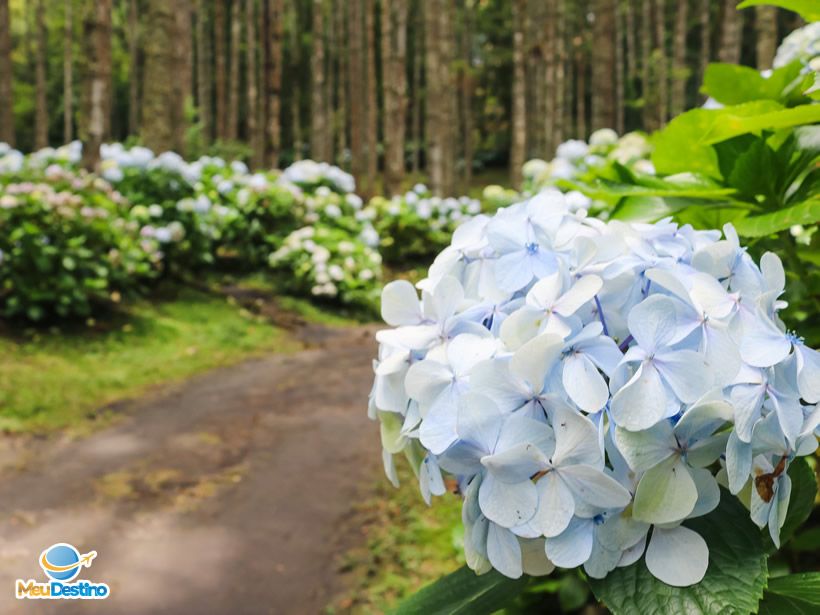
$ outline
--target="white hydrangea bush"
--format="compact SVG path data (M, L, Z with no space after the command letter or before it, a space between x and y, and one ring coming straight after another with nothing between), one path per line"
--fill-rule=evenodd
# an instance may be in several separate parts
M378 332L379 349L369 407L370 417L380 421L386 474L397 484L394 456L404 453L415 468L424 500L445 494L445 476L451 477L463 499L464 546L467 564L479 574L494 568L509 577L549 574L555 567L582 567L594 579L644 558L650 573L670 586L690 586L702 580L709 564L709 544L683 522L715 510L721 497L739 497L777 545L790 497L789 463L816 450L820 418L820 354L784 327L777 314L784 306L785 273L778 257L767 252L758 266L741 246L731 225L720 231L700 231L665 220L655 224L606 223L571 205L567 196L550 188L528 200L498 211L494 216L479 215L458 228L417 289L405 281L390 282L382 293L382 316L391 328Z

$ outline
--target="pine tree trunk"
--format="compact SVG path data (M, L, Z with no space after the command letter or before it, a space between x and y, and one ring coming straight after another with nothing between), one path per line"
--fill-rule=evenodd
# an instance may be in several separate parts
M366 53L366 98L365 115L367 162L366 182L364 192L366 196L371 196L375 193L378 170L378 111L377 82L375 20L375 0L365 0L365 31Z
M163 0L149 0L145 15L146 31L152 33L143 43L145 57L144 70L143 97L141 108L141 123L140 134L145 145L157 152L168 151L182 151L184 138L186 83L185 74L191 67L186 52L186 35L190 35L190 30L186 28L185 0L178 0L174 3Z
M540 62L539 73L543 74L542 80L536 82L537 86L537 93L532 110L527 104L530 114L535 111L536 123L529 132L533 136L540 136L534 148L528 147L532 155L542 157L548 156L556 147L555 135L560 122L556 82L558 58L556 40L557 36L556 17L558 0L548 0L542 4L544 11L539 29L542 33L543 47L539 47L538 58ZM530 29L526 27L527 15L525 12L525 34ZM543 122L543 127L538 125Z
M180 120L177 126L177 151L181 154L185 154L185 134L187 129L188 119L186 112L187 106L193 102L193 80L194 70L192 8L190 0L176 0L175 7L176 28L175 41L175 51L176 73L175 86L180 107L178 111Z
M652 79L652 13L651 0L642 0L641 8L641 95L643 106L643 129L649 131L654 127L655 123L652 102L654 98Z
M215 67L215 94L216 102L215 137L218 141L226 138L227 125L226 68L225 29L225 13L227 0L215 0L214 8L214 45Z
M347 76L348 72L347 66L348 58L348 37L346 25L347 21L347 14L343 2L334 7L334 26L336 33L338 65L337 70L337 93L336 116L337 122L336 139L336 149L339 154L338 164L346 168L346 153L348 149L347 129L348 125L348 89L349 85Z
M583 34L576 39L574 58L575 84L576 122L576 137L580 139L586 139L588 130L587 125L586 84L587 76L587 66L586 55L583 42L585 36Z
M756 45L756 61L758 70L764 70L771 69L776 51L778 38L777 12L777 8L772 6L755 6L756 32L757 36Z
M230 140L236 140L238 136L239 112L239 102L240 96L239 89L241 30L242 23L241 18L241 0L233 0L231 9L230 38L228 101L225 139Z
M413 44L414 48L412 84L412 139L413 143L412 166L412 174L419 174L421 167L421 153L424 148L424 139L422 118L423 114L424 95L423 95L424 41L425 34L424 29L424 0L417 0L415 15Z
M683 112L686 106L686 89L689 73L686 61L688 25L688 0L680 0L676 5L674 40L672 86L671 101L671 112L673 117Z
M4 142L12 146L16 144L13 111L13 95L12 86L13 68L11 59L10 14L8 0L0 0L0 99L3 103L0 107L0 142Z
M326 150L327 136L327 111L325 106L326 94L326 89L324 31L324 0L312 0L312 21L311 86L311 121L310 146L312 158L319 161L329 161L329 154Z
M391 196L400 192L405 170L404 153L406 127L407 87L405 66L406 62L407 34L407 0L382 0L381 15L381 28L383 79L385 178L385 193Z
M441 80L441 66L440 46L438 40L440 36L438 12L441 8L439 0L424 0L425 40L426 107L426 126L425 130L426 138L426 165L430 180L430 188L437 194L441 194L443 183L443 163L442 138L443 122L442 113L443 103L442 99L443 87Z
M45 21L45 9L43 0L36 0L35 13L36 56L35 61L35 132L34 145L37 150L48 146L48 120L47 97L46 59L47 51L47 37Z
M524 50L525 43L524 36L525 13L527 9L525 0L513 0L512 8L513 12L513 71L512 104L511 144L510 153L510 174L512 186L517 189L521 188L522 176L522 168L525 161L526 135L526 80Z
M635 9L633 5L634 0L625 0L624 5L626 36L626 60L627 82L628 84L627 91L630 96L634 93L635 81L638 76L638 62L636 38L637 34L636 29Z
M83 22L84 68L84 89L81 131L83 146L83 165L86 169L94 171L99 161L101 144L109 138L110 130L111 77L112 73L111 50L112 24L112 0L87 0Z
M73 21L72 0L65 0L63 55L63 135L64 143L70 143L73 139L73 99L74 95L73 74Z
M556 23L555 46L556 63L554 84L555 94L556 118L553 132L552 141L556 146L565 140L565 119L568 115L567 110L567 80L566 76L567 68L566 17L566 7L565 0L557 0L555 18Z
M712 39L711 0L701 0L699 20L701 40L698 85L702 84L704 80L707 67L711 60Z
M614 100L615 112L615 121L612 127L619 134L623 134L624 130L625 116L625 92L624 41L623 14L619 5L619 0L611 0L613 6L615 39L614 69L615 85L615 96Z
M284 19L285 13L284 0L265 0L265 5L263 30L266 34L263 44L265 60L265 96L264 109L266 142L263 148L267 162L273 168L278 167L281 151L281 91L282 87Z
M740 61L742 40L743 22L743 12L735 9L737 3L733 0L724 0L722 21L721 28L721 40L718 55L720 62L738 64Z
M359 186L364 185L364 173L366 172L365 145L364 133L365 129L364 106L364 55L363 44L364 40L362 28L363 16L363 0L347 0L348 20L348 71L350 131L351 163L351 170Z
M468 192L471 186L475 153L474 139L473 98L475 94L475 85L473 71L473 21L472 6L466 2L462 2L460 7L462 18L461 58L464 63L461 75L461 107L460 112L462 123L463 157L464 163L463 176L464 194Z
M140 81L138 73L139 59L139 25L138 0L129 0L128 21L128 40L129 82L128 131L129 135L137 135L139 126L139 83Z
M201 127L203 139L206 144L210 143L213 137L212 83L211 32L208 21L208 11L209 3L205 0L198 0L196 36L197 40L197 79L198 117Z
M245 0L246 69L246 80L247 90L246 111L245 115L247 139L251 148L251 164L255 168L261 165L260 141L257 129L258 112L257 107L258 97L257 74L257 56L256 43L257 39L256 26L256 0Z
M615 16L612 0L595 0L594 7L595 20L593 35L594 44L592 54L592 81L595 85L592 94L592 130L604 128L612 128L615 124L615 118L613 102L615 98L615 36L614 32Z
M657 111L657 119L659 128L665 126L668 120L669 104L669 90L668 57L666 46L666 19L665 0L655 0L655 61L657 73L658 104Z

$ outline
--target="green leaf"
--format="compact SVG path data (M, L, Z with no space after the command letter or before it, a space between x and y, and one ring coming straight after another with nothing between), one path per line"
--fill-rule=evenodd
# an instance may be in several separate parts
M658 615L696 613L719 613L723 615L746 614L756 611L765 586L768 572L765 553L758 528L750 520L748 510L725 489L721 489L721 500L718 508L707 516L687 521L685 525L698 532L709 544L709 565L705 577L698 585L682 588L672 587L661 582L651 575L642 559L631 566L615 569L604 580L590 580L594 594L616 615Z
M732 64L714 63L707 67L701 91L724 105L734 105L759 100L772 100L780 102L788 102L796 90L800 90L803 80L801 76L802 63L798 60L772 71L769 77L765 78L756 70L749 67ZM802 92L798 92L797 101Z
M797 599L813 605L820 606L820 572L805 572L781 577L773 578L769 580L767 591L770 593L789 597Z
M803 457L798 457L789 465L788 474L792 483L791 495L786 519L780 533L781 545L790 540L796 531L808 518L812 512L817 492L817 483L815 473Z
M775 6L795 12L802 16L805 21L811 22L820 20L820 9L816 0L745 0L737 5L737 9L743 9L755 6L766 5Z
M790 108L756 114L736 113L742 105L725 108L720 116L720 121L713 123L709 130L704 133L703 141L707 144L714 144L739 135L758 132L764 130L775 130L816 123L820 122L820 105L809 104Z
M456 571L428 585L400 604L394 615L488 615L504 607L523 591L530 579L525 576L519 579L511 579L494 570L479 576L465 566Z
M817 611L816 606L803 601L776 594L767 593L759 605L758 615L816 615Z
M747 237L762 237L788 229L794 225L811 225L820 221L820 198L815 198L811 200L772 213L747 217L737 221L735 225L739 235Z

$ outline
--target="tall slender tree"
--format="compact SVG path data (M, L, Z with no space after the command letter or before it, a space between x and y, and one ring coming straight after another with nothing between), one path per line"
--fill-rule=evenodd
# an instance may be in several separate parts
M684 111L686 104L686 91L689 74L688 66L686 61L689 8L689 0L680 0L676 5L673 51L673 62L671 104L671 112L674 117Z
M35 67L35 120L34 125L35 131L34 146L38 149L46 147L48 143L48 125L49 121L47 103L47 81L46 68L47 46L47 34L45 20L45 8L43 0L36 0L34 7L34 20L36 44Z
M364 61L363 9L363 0L348 0L347 4L348 16L348 71L350 132L351 162L351 170L359 185L363 185L366 168L364 130L365 132Z
M245 116L247 137L251 147L252 155L252 163L255 168L262 164L262 155L259 148L263 142L259 137L257 130L258 114L257 106L258 98L257 50L256 45L257 40L256 25L256 0L245 0L246 59L247 89L246 95L247 99Z
M525 13L527 9L525 0L513 0L512 6L513 16L513 71L511 139L510 154L510 176L512 185L516 188L520 188L526 148L526 110L525 34Z
M336 150L340 155L339 164L345 166L346 158L344 154L348 148L347 123L347 115L349 91L349 86L347 78L347 68L348 56L347 43L348 39L347 30L347 13L344 8L344 2L334 7L334 24L336 44L337 60L338 64L336 74L336 90L337 98L335 119L336 127Z
M112 59L111 52L112 40L112 0L85 0L84 5L83 28L84 62L83 81L84 85L83 110L81 117L81 136L83 143L83 165L86 169L94 170L99 162L101 144L110 137L110 126Z
M128 133L135 136L138 132L140 120L139 99L139 53L140 29L138 7L138 0L129 0L127 24L128 49L129 57L129 102Z
M669 107L669 89L668 58L666 40L666 11L665 0L655 0L655 50L653 60L656 68L657 76L656 80L658 96L657 105L657 120L659 128L665 126L668 119Z
M636 80L638 76L638 55L636 39L637 36L634 0L624 0L623 6L625 21L626 53L626 67L628 90L629 95L633 94Z
M615 39L614 48L614 70L615 88L614 105L615 121L612 127L620 134L624 133L625 117L625 73L624 50L624 35L623 14L619 0L611 0L613 6L612 10L614 15L614 35Z
M405 169L404 156L406 127L407 93L406 63L407 57L407 0L382 0L381 13L381 38L382 44L384 120L385 180L385 192L391 196L400 192Z
M472 176L475 153L473 100L475 92L473 57L473 38L474 34L473 7L469 2L462 1L459 6L461 17L460 57L463 63L460 75L461 84L460 89L460 112L463 148L463 176L464 192L469 190L472 180Z
M197 111L203 139L206 144L210 143L213 137L213 107L212 103L213 83L213 76L211 50L211 44L212 34L209 22L209 8L211 3L206 0L198 0L196 16L197 72Z
M231 6L229 71L228 80L228 100L225 139L234 140L238 138L240 87L239 83L240 69L240 51L242 35L241 0L233 0Z
M220 140L226 139L227 126L226 67L225 30L225 17L227 0L215 0L214 7L214 46L215 68L215 95L216 103L215 126L215 139Z
M327 105L325 50L325 0L312 0L311 59L311 117L310 147L311 155L315 160L329 161L330 154L327 149L329 127L327 120L328 111Z
M699 12L700 36L700 56L698 78L698 83L702 85L707 67L711 60L712 46L711 0L701 0Z
M365 9L366 83L365 126L367 163L366 182L363 187L366 196L372 196L375 192L375 184L378 171L378 111L376 45L376 23L375 18L376 0L365 0Z
M652 0L642 0L641 5L640 33L641 49L641 92L643 119L643 128L649 130L653 128L655 123L654 111L652 101L654 97L652 85L652 50L653 46L652 27Z
M282 88L284 29L285 7L284 0L264 0L265 4L263 31L266 35L264 40L265 86L265 127L266 141L265 152L267 164L274 168L278 166L281 152L282 141L281 118L281 92Z
M614 6L611 0L594 0L594 43L592 53L592 80L595 85L592 91L592 129L611 128L615 125L615 107L613 103L615 96L615 17Z
M63 65L63 139L66 144L73 140L74 91L73 76L73 57L74 35L72 0L65 0L64 7Z
M416 0L416 5L413 12L415 16L413 23L414 28L413 47L412 98L412 123L412 170L415 175L421 170L421 152L424 146L424 136L422 119L423 115L424 95L423 91L425 35L424 28L424 0Z
M741 52L744 12L736 9L736 2L733 0L724 0L721 27L721 33L720 46L718 52L718 57L721 62L738 64L740 62Z
M8 0L0 0L0 99L3 103L0 107L0 142L4 142L12 146L16 144L13 111L13 96L12 83L13 69L11 57L10 14Z
M757 6L755 9L755 27L757 36L756 41L756 61L758 70L764 70L771 69L776 51L777 43L778 39L777 8L773 6Z

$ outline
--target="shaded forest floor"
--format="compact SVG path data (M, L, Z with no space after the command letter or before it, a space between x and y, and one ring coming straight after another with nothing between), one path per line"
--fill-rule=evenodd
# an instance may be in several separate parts
M110 584L112 596L107 600L60 603L60 612L149 613L320 613L346 586L338 571L340 557L365 541L358 504L370 498L380 465L378 427L366 418L366 399L372 379L373 326L329 327L284 319L261 305L261 313L292 330L303 350L253 359L231 367L220 368L121 405L119 421L89 436L17 437L2 457L15 459L0 475L0 584L9 590L0 592L0 613L46 613L54 605L15 601L11 588L15 578L45 580L36 560L41 550L55 542L71 542L84 551L94 549L100 554L82 578ZM237 300L259 302L250 292Z

